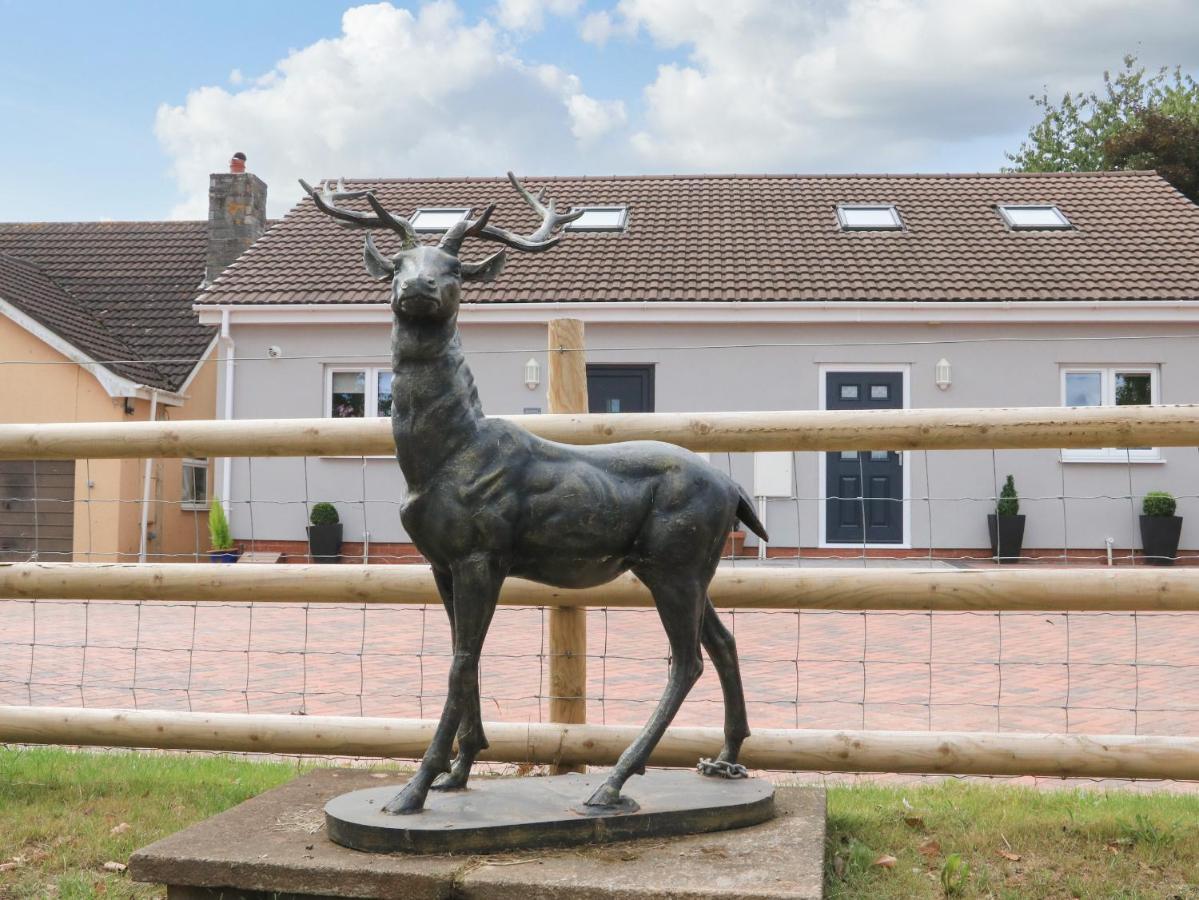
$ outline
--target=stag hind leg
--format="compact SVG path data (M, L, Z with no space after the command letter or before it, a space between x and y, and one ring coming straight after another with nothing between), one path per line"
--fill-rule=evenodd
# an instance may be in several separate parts
M486 743L476 712L478 708L478 666L483 643L493 615L500 588L506 573L485 557L473 557L451 568L453 601L452 629L454 656L451 664L447 697L434 737L417 771L397 796L382 808L384 812L399 814L416 813L422 808L436 776L450 771L450 758L455 732L459 735L459 757L469 775L469 764Z
M634 570L636 574L650 589L670 645L671 659L666 689L644 729L635 740L622 754L605 781L585 804L592 807L613 807L619 805L621 788L632 774L642 772L649 757L689 692L702 673L703 664L700 652L700 629L704 614L705 583L687 574L668 573Z
M750 735L735 639L720 619L709 598L706 603L701 633L701 640L719 676L725 709L724 730L725 742L717 761L736 764L743 741Z

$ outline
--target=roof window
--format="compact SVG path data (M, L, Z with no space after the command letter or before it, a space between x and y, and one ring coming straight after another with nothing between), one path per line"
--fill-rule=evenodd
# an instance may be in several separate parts
M467 208L420 208L415 212L410 221L414 229L419 232L441 232L446 231L467 216L471 210Z
M887 230L902 230L903 223L894 204L838 204L836 210L840 227L844 231Z
M627 217L627 206L576 206L570 211L575 212L582 210L583 214L577 219L570 222L565 226L568 231L623 231L626 225Z
M1020 230L1069 229L1073 227L1064 214L1054 205L1023 205L1001 204L996 207L1009 229Z

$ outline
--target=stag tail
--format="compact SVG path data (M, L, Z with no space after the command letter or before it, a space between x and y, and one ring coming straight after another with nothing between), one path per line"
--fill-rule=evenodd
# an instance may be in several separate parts
M755 535L765 542L769 541L768 535L764 526L757 517L752 500L739 486L739 500L736 510L736 518L751 530Z

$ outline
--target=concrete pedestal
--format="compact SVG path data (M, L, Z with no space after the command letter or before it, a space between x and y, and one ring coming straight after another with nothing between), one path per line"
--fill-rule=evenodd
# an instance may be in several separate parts
M824 791L811 788L779 788L775 794L775 818L762 824L736 830L552 850L528 850L486 855L435 855L362 853L333 844L325 833L325 804L341 794L396 781L393 774L331 769L315 771L134 853L128 868L134 880L167 883L170 900L330 900L334 898L507 898L511 900L695 898L754 900L761 898L821 898L826 817Z

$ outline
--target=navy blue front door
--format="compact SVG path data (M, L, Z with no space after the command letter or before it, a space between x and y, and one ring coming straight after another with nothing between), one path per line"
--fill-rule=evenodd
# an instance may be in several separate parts
M902 453L894 451L844 451L826 453L826 542L831 543L848 543L895 544L903 542L903 499ZM830 410L854 410L903 408L903 375L899 372L826 372L826 408Z

